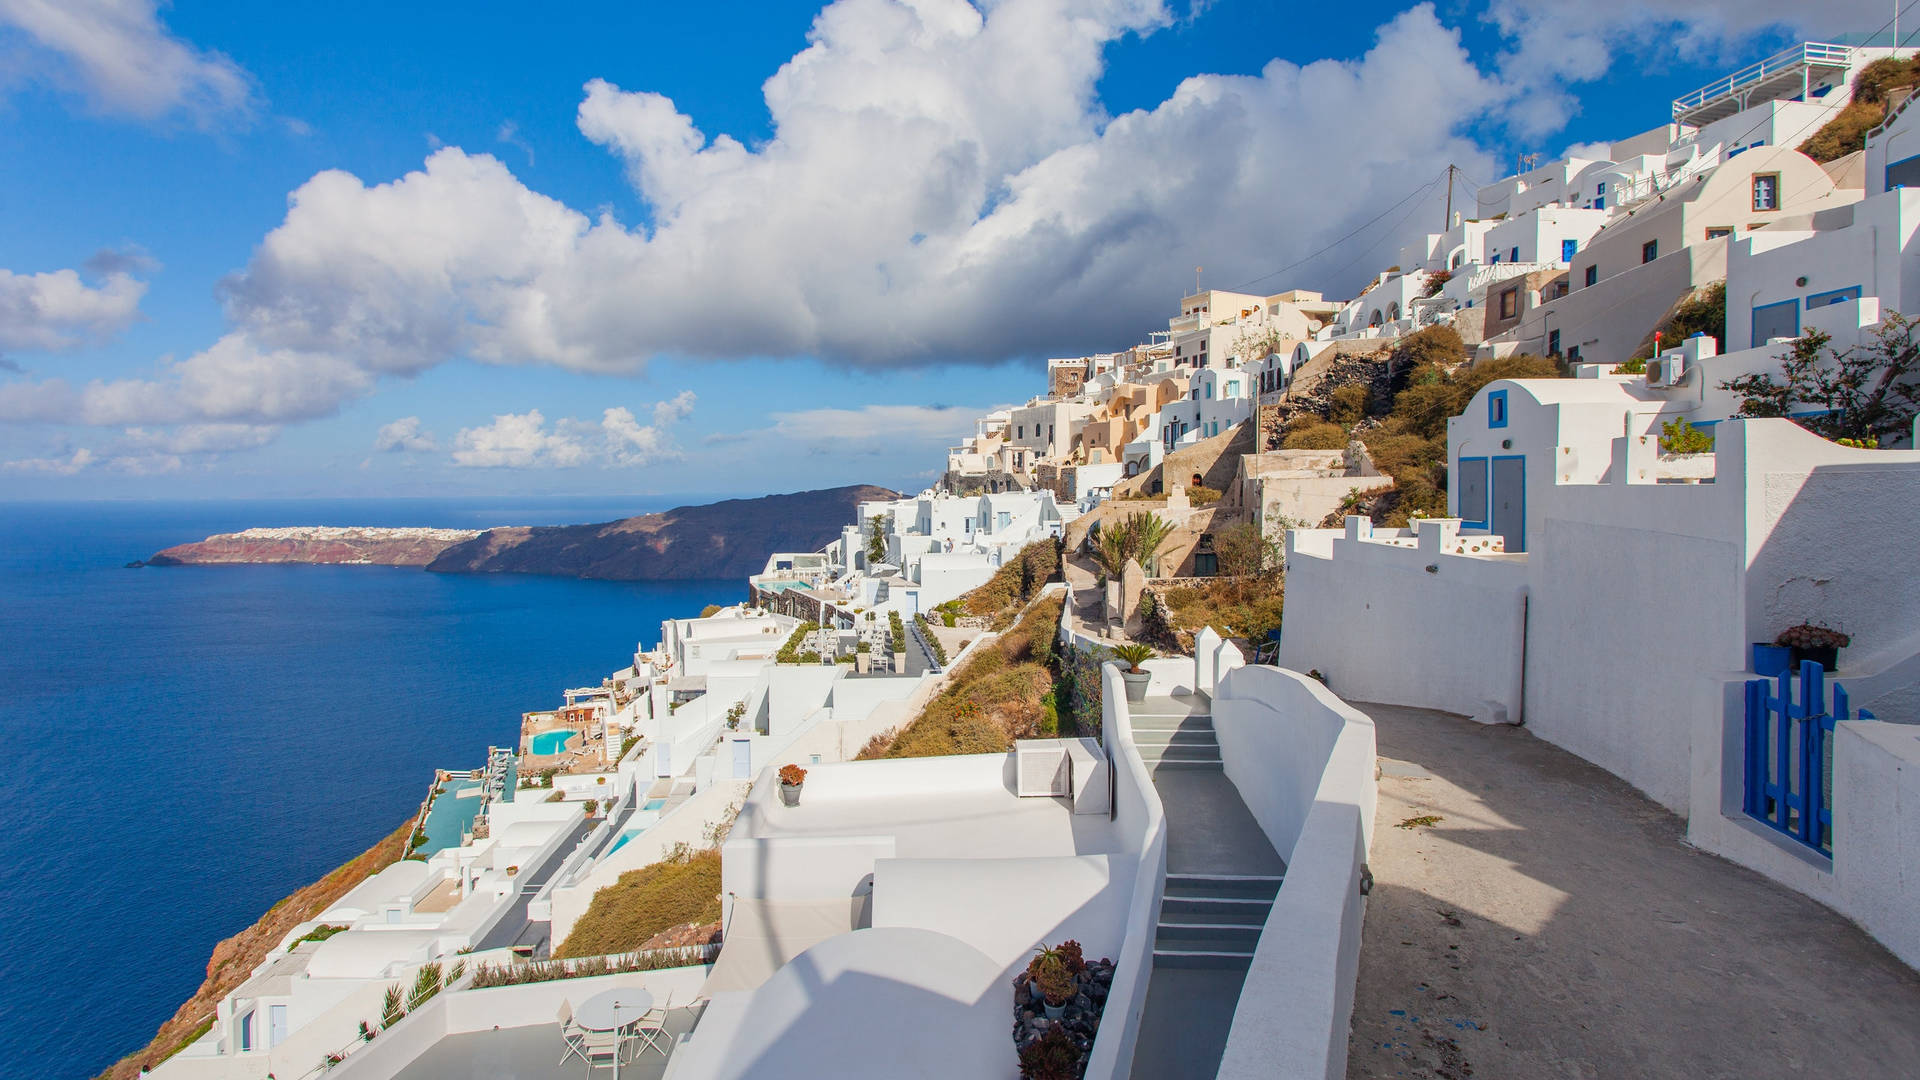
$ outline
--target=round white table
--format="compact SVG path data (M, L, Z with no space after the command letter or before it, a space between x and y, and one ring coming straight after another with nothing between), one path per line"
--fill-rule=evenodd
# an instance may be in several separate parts
M596 1032L616 1032L641 1019L653 1006L652 994L644 988L632 987L605 991L580 1002L573 1014L573 1022L583 1029ZM619 1056L616 1052L613 1069L616 1080L619 1074Z

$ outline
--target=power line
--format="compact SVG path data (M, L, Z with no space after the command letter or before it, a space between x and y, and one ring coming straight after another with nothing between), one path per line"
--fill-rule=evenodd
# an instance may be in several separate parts
M1298 267L1333 250L1372 226L1405 204L1430 191L1441 180L1437 173L1433 178L1378 214L1373 218L1319 249L1285 266L1234 286L1226 291L1238 291Z

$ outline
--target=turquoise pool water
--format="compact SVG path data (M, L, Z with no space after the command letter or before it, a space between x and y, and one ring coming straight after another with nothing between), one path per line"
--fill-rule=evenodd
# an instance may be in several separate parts
M560 753L575 735L572 731L556 729L539 733L533 736L530 742L530 753L534 755L550 755Z
M636 827L630 827L622 832L608 850L609 855L619 850L626 842L647 830L648 825L641 825ZM650 799L640 808L640 812L657 811L663 808L666 800L662 798Z

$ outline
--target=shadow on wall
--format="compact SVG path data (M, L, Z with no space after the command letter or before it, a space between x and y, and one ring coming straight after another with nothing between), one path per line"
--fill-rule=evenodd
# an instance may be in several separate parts
M958 1076L1008 1075L1015 1071L1008 1025L1012 1002L1012 987L1001 980L1001 967L963 942L931 931L894 928L862 930L827 941L795 958L752 994L742 1015L752 1021L731 1028L726 1046L702 1045L699 1030L680 1052L698 1060L698 1075L727 1080L751 1077L893 1079L928 1074L929 1062L938 1062L940 1074Z
M1379 833L1371 856L1376 883L1368 903L1349 1051L1351 1076L1446 1075L1525 1076L1891 1076L1920 1054L1920 1035L1909 1019L1920 1006L1920 978L1836 914L1756 874L1686 846L1681 822L1612 775L1520 730L1388 706L1367 706L1377 722L1383 766ZM1396 827L1424 815L1437 821Z

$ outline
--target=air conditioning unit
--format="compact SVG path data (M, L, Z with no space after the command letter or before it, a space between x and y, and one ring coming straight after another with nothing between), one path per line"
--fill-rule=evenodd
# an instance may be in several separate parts
M1016 740L1016 761L1017 795L1023 797L1071 795L1071 776L1066 745L1060 740Z
M1676 350L1648 360L1646 370L1646 379L1649 387L1666 387L1677 386L1684 382L1687 367L1685 353Z

